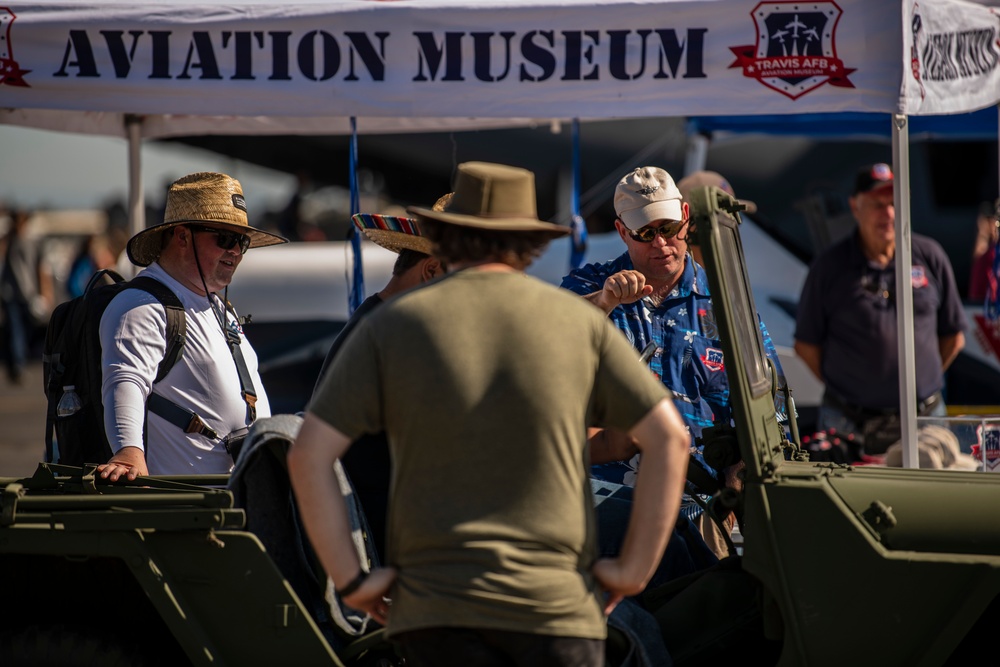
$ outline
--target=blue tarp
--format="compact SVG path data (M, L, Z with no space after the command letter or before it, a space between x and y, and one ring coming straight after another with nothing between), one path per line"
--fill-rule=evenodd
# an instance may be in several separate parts
M740 133L759 133L775 135L800 135L818 138L829 137L883 138L887 140L891 139L891 116L883 113L844 112L789 115L725 116L694 116L689 118L693 131L703 133L726 131ZM996 140L998 135L998 110L993 106L978 111L965 114L934 116L911 116L909 130L911 140L934 138L952 140Z

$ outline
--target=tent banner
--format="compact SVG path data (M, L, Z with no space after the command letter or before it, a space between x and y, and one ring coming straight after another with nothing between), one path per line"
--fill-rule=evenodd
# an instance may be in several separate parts
M179 0L174 3L37 2L0 7L0 109L153 115L284 118L279 127L293 130L295 118L358 117L361 128L365 118L609 118L856 111L892 113L899 109L903 34L885 29L901 22L899 4L866 0L749 2L745 0L609 0L599 1L401 0L394 2L333 0L304 4L234 0L225 4Z
M978 110L1000 102L1000 7L990 7L962 0L907 0L903 17L904 48L910 59L904 75L904 111L909 114L947 114Z

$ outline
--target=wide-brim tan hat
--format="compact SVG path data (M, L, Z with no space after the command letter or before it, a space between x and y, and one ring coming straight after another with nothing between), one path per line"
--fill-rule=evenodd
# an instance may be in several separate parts
M530 171L505 165L482 162L467 162L458 165L453 196L442 211L418 207L410 207L406 210L413 215L443 223L492 231L523 232L534 232L554 238L570 234L570 228L539 220L537 216L534 174Z
M169 229L181 225L191 223L235 231L250 237L250 248L259 248L288 242L284 237L249 226L246 205L241 185L236 179L224 174L209 172L200 172L185 176L171 184L168 190L164 219L162 223L139 232L129 240L126 249L131 262L139 266L148 266L159 258L162 247L162 234Z
M422 235L418 221L413 218L375 214L365 214L359 213L351 217L354 225L376 244L391 251L398 253L406 249L429 255L432 251L432 243Z
M702 187L717 187L738 200L740 204L744 205L746 213L752 214L757 212L757 205L753 201L737 198L731 184L719 172L703 170L695 172L683 178L678 182L677 187L685 201L689 200L689 195L694 189Z

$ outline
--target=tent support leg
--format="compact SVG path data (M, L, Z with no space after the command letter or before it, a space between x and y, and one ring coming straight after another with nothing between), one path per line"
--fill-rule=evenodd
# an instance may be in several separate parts
M141 173L141 149L142 137L141 132L143 120L139 115L127 114L124 120L128 144L128 170L129 174L128 189L128 214L130 238L146 228L145 214L144 191Z
M892 145L895 180L894 194L895 218L895 265L897 332L899 355L899 386L902 456L902 463L904 468L915 468L919 466L917 443L915 370L913 328L913 298L910 271L911 263L911 229L909 175L909 143L908 120L907 115L895 114L892 120Z

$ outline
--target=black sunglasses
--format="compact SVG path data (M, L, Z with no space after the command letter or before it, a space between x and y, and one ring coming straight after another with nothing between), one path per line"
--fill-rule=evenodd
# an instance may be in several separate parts
M634 231L628 230L629 236L634 240L643 243L651 243L658 235L668 240L677 236L680 232L688 223L688 221L678 222L665 224L657 228L647 226Z
M249 248L251 243L251 237L237 232L227 231L216 228L204 226L188 226L194 231L208 232L216 235L216 243L219 248L226 250L230 250L239 245L241 254L245 254Z

